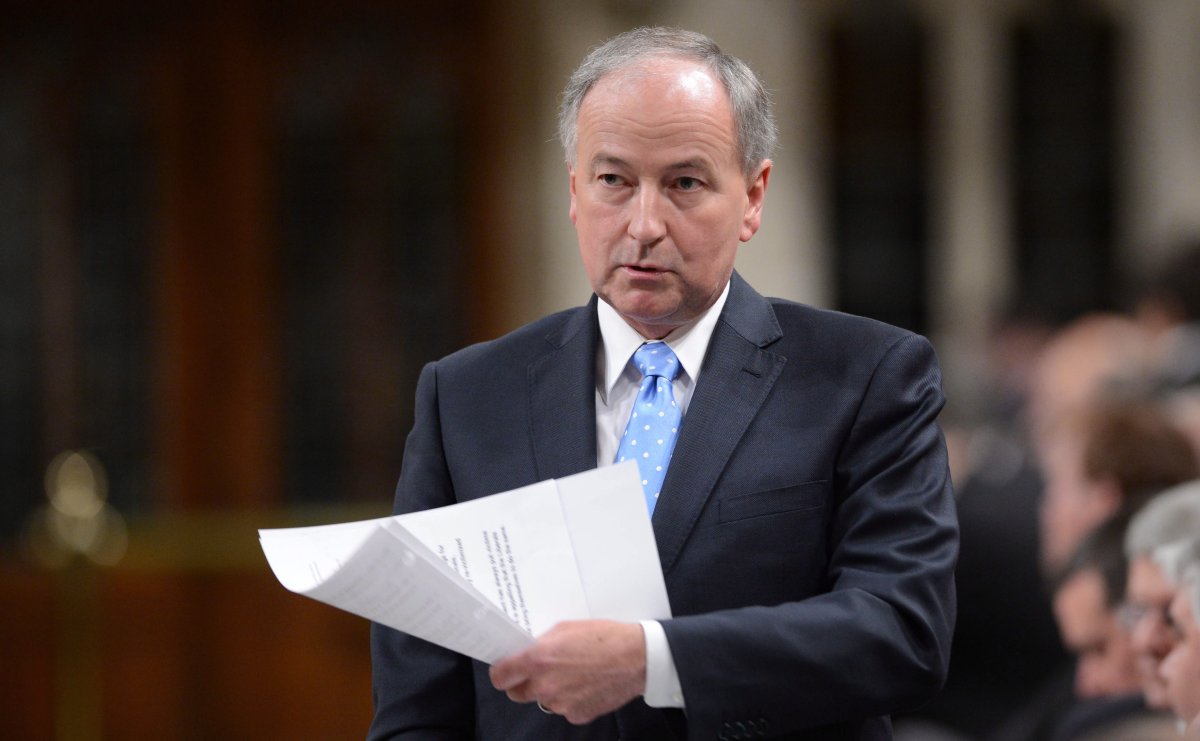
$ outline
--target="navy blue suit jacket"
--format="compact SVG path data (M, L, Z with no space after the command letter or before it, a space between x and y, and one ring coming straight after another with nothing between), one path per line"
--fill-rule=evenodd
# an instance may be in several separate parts
M953 571L957 552L957 528L943 439L935 418L944 404L936 358L925 338L874 321L760 296L735 273L728 299L714 332L652 520L674 618L663 623L686 699L687 711L650 709L640 700L581 728L529 705L517 705L492 688L485 665L381 626L372 626L375 717L370 739L730 739L734 738L889 739L889 713L925 702L944 681L954 617ZM463 501L596 467L595 356L599 335L594 296L590 305L550 316L497 340L467 348L425 368L418 384L414 426L406 445L394 511L400 513Z

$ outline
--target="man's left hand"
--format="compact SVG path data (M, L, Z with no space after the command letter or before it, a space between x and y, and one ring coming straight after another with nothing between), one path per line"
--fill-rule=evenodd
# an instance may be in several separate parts
M598 620L561 622L545 633L529 648L494 664L489 672L493 685L518 703L538 702L545 710L564 716L572 724L583 724L620 707L644 692L646 671L645 641L640 624Z

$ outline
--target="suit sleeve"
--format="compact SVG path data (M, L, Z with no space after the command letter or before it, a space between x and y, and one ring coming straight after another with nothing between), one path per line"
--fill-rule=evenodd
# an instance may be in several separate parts
M828 592L805 599L771 606L752 606L678 618L663 622L686 700L690 739L728 737L731 724L770 736L886 715L927 701L944 681L954 620L953 570L957 556L958 531L943 439L936 418L944 403L936 361L927 340L907 334L884 351L865 384L833 466L833 508L828 527Z
M454 741L474 738L474 694L471 661L464 656L379 624L371 624L371 634L374 716L367 740L402 739L409 741ZM414 424L406 443L401 474L395 498L394 513L400 514L454 503L454 493L442 448L438 403L436 363L423 368L417 387Z

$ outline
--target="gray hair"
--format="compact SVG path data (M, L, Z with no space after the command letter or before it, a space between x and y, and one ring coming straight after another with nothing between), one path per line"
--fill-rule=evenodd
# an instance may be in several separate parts
M1193 616L1193 620L1199 628L1200 626L1200 562L1194 561L1185 569L1181 582L1182 587L1190 589L1190 599Z
M1152 552L1151 557L1160 568L1165 579L1171 584L1177 586L1182 584L1186 572L1200 561L1200 537L1192 537L1187 539L1173 541L1161 545Z
M1133 518L1126 533L1125 542L1125 552L1130 561L1152 554L1157 548L1174 542L1189 540L1200 536L1200 480L1194 480L1168 489L1153 497Z
M1173 543L1161 547L1154 552L1153 557L1159 564L1165 577L1180 590L1187 590L1194 621L1200 628L1200 536L1186 541Z
M666 27L641 27L616 36L591 51L571 76L563 94L559 111L558 132L568 163L574 163L577 140L577 119L583 101L588 92L605 76L654 57L677 57L696 61L704 65L719 79L730 98L739 157L745 174L751 175L762 161L770 157L777 140L777 131L768 94L751 68L739 59L723 53L713 40L700 33Z

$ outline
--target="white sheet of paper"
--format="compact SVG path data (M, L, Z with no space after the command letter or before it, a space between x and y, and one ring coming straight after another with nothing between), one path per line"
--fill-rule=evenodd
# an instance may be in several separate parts
M259 535L265 552L281 583L293 591L375 621L400 627L409 633L490 663L529 644L533 639L474 589L463 589L452 580L453 573L421 543L402 529L389 529L390 518L359 523L357 543L343 532L316 532L313 540L306 542L305 528L281 531L265 531Z
M403 527L448 564L461 577L481 593L513 621L531 635L539 635L561 620L589 617L588 605L578 571L575 554L560 503L560 489L555 481L545 481L535 485L463 504L413 513L393 521L393 527Z
M573 547L580 578L591 618L627 621L670 619L671 612L651 521L647 511L636 463L629 461L557 480L564 517Z
M433 642L488 663L519 650L558 621L591 617L627 620L670 618L670 610L652 531L634 463L600 469L438 509L360 522L302 528L260 530L260 541L275 576L288 589Z

